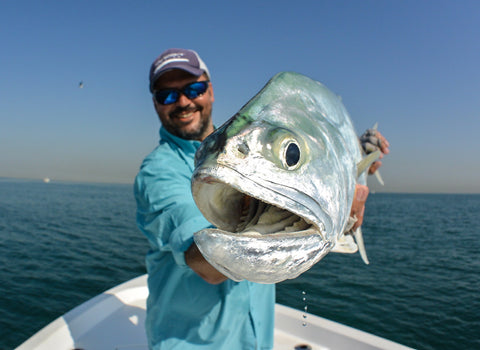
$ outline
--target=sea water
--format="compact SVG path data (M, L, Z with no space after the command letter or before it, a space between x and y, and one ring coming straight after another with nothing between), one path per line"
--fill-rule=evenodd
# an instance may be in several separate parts
M277 302L311 313L420 349L480 349L480 195L398 194L371 194L368 199L363 230L370 265L365 265L358 254L351 255L330 253L311 269L296 279L277 284ZM148 249L147 242L135 225L135 204L131 185L86 184L0 179L0 349L12 349L47 324L79 304L120 283L145 273L144 257ZM308 328L308 318L300 317L298 322Z

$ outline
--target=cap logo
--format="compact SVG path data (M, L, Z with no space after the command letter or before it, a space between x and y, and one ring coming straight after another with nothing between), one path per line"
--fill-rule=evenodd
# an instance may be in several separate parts
M168 55L165 57L163 59L155 69L153 73L154 74L155 74L164 66L174 62L189 62L189 59L187 58L181 58L185 55L182 53L174 53L176 54L172 54Z
M163 62L163 63L156 67L153 74L156 74L158 71L159 70L166 65L173 62L189 62L189 60L187 59L171 59Z

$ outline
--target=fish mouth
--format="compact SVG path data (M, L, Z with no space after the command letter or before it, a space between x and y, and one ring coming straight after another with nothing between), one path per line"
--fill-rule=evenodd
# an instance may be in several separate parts
M265 202L251 196L244 194L241 204L240 220L234 233L246 235L256 235L292 233L308 232L311 233L314 229L314 225L308 222L303 218L287 210Z
M295 236L318 235L323 239L325 230L324 225L312 219L314 215L308 207L294 200L273 185L253 181L235 170L227 167L217 167L213 169L209 168L197 169L192 179L192 192L197 205L209 222L228 235L239 235L247 237L264 237ZM210 198L205 202L201 199Z
M260 180L251 176L243 175L234 169L220 166L197 168L192 178L192 193L198 207L206 219L218 228L208 228L194 233L194 241L205 259L215 268L229 278L235 281L247 280L259 283L275 283L295 278L310 268L329 252L334 244L325 238L324 223L317 223L309 217L315 215L309 208L313 205L308 196L299 200L291 197L299 191Z

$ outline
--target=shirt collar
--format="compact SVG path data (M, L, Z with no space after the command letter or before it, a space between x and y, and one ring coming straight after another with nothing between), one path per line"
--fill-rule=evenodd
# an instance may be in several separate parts
M176 145L186 153L191 153L195 154L196 151L202 142L195 140L189 140L183 139L174 135L169 132L162 126L159 133L161 139L174 143Z

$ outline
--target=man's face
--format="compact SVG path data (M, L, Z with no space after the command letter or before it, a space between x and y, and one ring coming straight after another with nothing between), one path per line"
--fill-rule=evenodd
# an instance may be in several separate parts
M155 108L162 124L170 133L183 139L203 141L214 129L211 116L214 99L213 91L211 83L205 93L197 98L191 99L180 93L178 101L172 104L166 105L160 104L153 98ZM175 69L164 73L156 82L154 86L154 91L171 88L181 89L186 85L198 81L204 81L209 79L204 75L197 77L192 75L182 70Z

